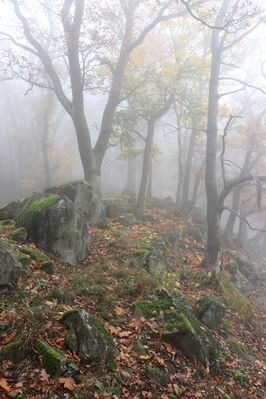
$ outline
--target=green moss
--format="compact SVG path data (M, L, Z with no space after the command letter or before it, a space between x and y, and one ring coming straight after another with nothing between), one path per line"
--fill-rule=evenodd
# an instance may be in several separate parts
M74 332L71 328L67 333L65 340L66 345L69 347L70 347L70 342L72 335L73 337Z
M40 339L38 339L35 343L35 348L41 358L41 363L43 368L49 373L51 377L56 377L59 373L60 363L64 361L65 360L64 356L55 350L49 345Z
M10 223L4 224L3 222L1 223L0 224L0 233L3 233L9 231L9 230L13 230L15 227L14 223L12 222L14 221L10 221L13 223L9 224ZM7 221L3 221L5 222Z
M2 226L14 225L12 224L14 223L12 219L7 219L5 220L4 220L1 222Z
M141 257L147 255L150 251L147 249L143 248L141 249L136 249L133 253L133 255L137 257Z
M215 277L215 285L217 285L223 295L231 307L238 313L243 316L246 321L250 322L255 319L255 314L251 304L248 300L234 285L228 277L225 274L218 272Z
M27 236L27 230L23 227L21 227L14 230L14 231L9 234L9 238L10 238L16 241L19 241L26 236Z
M53 261L50 260L42 262L41 267L41 269L47 273L48 274L52 274L50 275L54 274L55 270L55 265Z
M160 313L160 311L168 310L173 305L170 299L169 299L165 297L154 300L147 298L140 300L136 302L136 308L144 317L149 319L150 318L156 316Z
M166 324L164 326L167 331L170 331L177 330L181 333L184 334L188 332L192 332L194 331L191 324L184 314L176 310L171 310L171 312L167 313L165 316L166 320Z
M46 260L48 259L47 256L35 249L31 247L24 246L20 248L20 252L21 252L28 255L37 262L47 261Z
M60 200L60 196L56 195L51 195L51 196L37 200L34 200L29 203L23 208L22 213L27 212L39 212L41 209L49 207L55 204L56 203Z
M62 316L61 319L61 320L65 317L73 313L80 312L82 312L78 309L70 309L66 311L65 311Z
M149 374L153 376L162 377L164 375L163 371L157 368L152 367L148 366L147 365L147 370Z
M30 260L26 255L19 253L17 255L18 260L22 265L25 268L29 267L30 263Z
M100 318L94 315L89 315L90 320L92 320L94 324L97 328L103 335L108 343L112 346L114 347L115 346L111 335L109 331L107 329L105 325Z
M25 356L25 351L23 347L23 342L22 342L18 340L14 340L14 341L8 344L3 347L0 353L0 359L7 360L14 362L22 361Z

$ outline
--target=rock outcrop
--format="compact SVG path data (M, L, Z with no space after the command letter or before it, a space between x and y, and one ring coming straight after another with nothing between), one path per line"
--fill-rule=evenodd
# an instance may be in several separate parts
M14 251L12 247L8 242L1 240L0 241L0 288L6 286L6 287L10 286L17 281L18 278L22 268Z
M199 317L202 322L209 328L213 330L217 330L220 328L222 320L224 316L226 307L216 298L211 296L203 296L199 301Z
M201 324L201 323L193 314L191 307L182 293L177 290L170 294L164 287L158 293L137 302L136 307L141 312L144 317L149 318L154 317L161 321L163 325L163 330L162 335L163 339L170 341L186 355L189 359L198 361L205 366L208 364L214 369L218 368L219 362L220 344L209 330Z
M64 196L70 199L81 212L83 212L90 226L91 225L96 225L105 222L105 215L104 206L101 199L99 193L98 195L87 182L83 180L78 180L72 182L46 189L45 193L58 195L62 197Z
M114 356L116 352L116 349L111 336L104 324L98 317L77 309L75 309L65 312L61 319L62 323L66 325L69 330L66 339L66 344L70 349L78 354L82 361L88 361L106 359Z
M58 256L64 261L72 265L76 264L87 257L89 244L88 226L83 214L74 204L69 198L56 195L50 195L46 194L41 197L33 197L28 201L19 214L16 219L16 227L26 227L28 235L36 244L40 248L48 251Z

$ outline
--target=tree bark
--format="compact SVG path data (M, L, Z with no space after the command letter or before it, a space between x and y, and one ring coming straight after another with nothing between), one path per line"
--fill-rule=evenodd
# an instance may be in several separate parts
M137 204L136 215L138 218L142 218L144 214L145 195L148 177L149 165L153 140L154 130L154 126L155 122L154 119L150 119L148 122L147 136L145 142L143 161L142 175L140 187Z
M190 134L189 143L186 161L184 173L183 184L182 196L181 205L182 209L185 209L189 199L189 193L190 183L192 164L193 156L195 144L195 137L193 129L192 129Z

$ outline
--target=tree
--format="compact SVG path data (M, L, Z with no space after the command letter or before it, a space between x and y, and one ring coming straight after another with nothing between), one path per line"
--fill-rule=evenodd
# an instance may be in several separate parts
M211 29L211 69L209 83L207 132L205 180L207 199L207 219L208 229L207 252L204 263L214 269L219 266L217 264L217 259L220 248L219 228L221 215L224 209L224 201L234 187L237 185L254 179L252 175L245 176L240 175L236 178L229 180L223 179L224 186L222 190L218 193L216 168L217 166L217 118L218 102L220 98L226 94L231 94L244 89L243 88L226 93L218 93L219 82L226 80L236 81L243 83L241 80L233 78L220 76L223 54L255 29L260 24L260 20L253 25L250 29L244 31L244 33L238 33L244 28L243 21L246 22L250 14L235 15L235 11L234 7L228 12L231 0L223 0L222 4L217 14L214 25L207 23L200 18L196 17L185 0L181 0L193 17L199 20ZM231 122L235 117L231 116L226 125L224 132L226 131ZM265 175L257 178L258 184L266 179ZM229 33L233 34L233 40L227 41ZM250 84L244 84L244 86L255 87Z
M13 4L15 14L22 24L24 36L30 46L18 41L8 33L2 32L1 34L13 43L40 60L52 83L52 88L61 104L70 116L74 125L85 178L91 185L96 193L95 204L100 201L99 190L102 161L112 132L112 123L115 110L122 100L121 95L124 77L129 58L133 51L140 45L151 30L162 21L177 17L181 14L177 12L165 14L166 10L173 4L172 0L167 1L160 7L155 7L156 15L152 14L152 21L146 25L137 36L134 30L136 24L135 15L141 4L140 0L121 1L120 5L122 12L121 19L125 21L122 41L117 57L113 62L109 59L100 57L97 53L93 55L103 64L107 64L111 72L111 84L102 118L100 133L93 150L88 124L85 113L84 100L84 86L87 74L86 70L88 53L83 48L88 48L90 44L85 45L80 35L84 35L84 14L86 10L85 0L64 0L61 12L61 18L63 26L63 38L65 42L69 76L72 97L71 101L64 89L59 75L54 65L52 57L42 44L37 35L33 30L28 18L24 15L18 0L8 0ZM35 81L30 82L43 87L43 85Z

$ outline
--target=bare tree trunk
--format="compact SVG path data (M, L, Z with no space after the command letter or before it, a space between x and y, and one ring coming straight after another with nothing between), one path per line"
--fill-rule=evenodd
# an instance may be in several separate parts
M49 120L52 107L53 91L49 91L47 94L46 98L45 109L43 115L43 129L41 138L41 142L43 158L44 165L45 181L45 188L49 188L51 185L51 172L49 160Z
M148 122L147 136L145 142L143 161L142 175L140 187L137 204L136 215L138 218L142 218L144 213L145 194L148 178L149 165L153 140L154 130L154 123L155 125L154 119L150 119Z
M152 156L150 156L149 161L148 175L147 192L147 197L151 198L152 196L152 186L153 178L152 174L153 170L152 165Z
M208 108L207 135L206 150L206 160L205 179L207 202L207 223L208 227L207 252L204 263L214 269L217 267L217 259L220 248L219 228L222 209L218 196L216 172L217 148L217 124L218 94L218 87L221 64L221 55L223 47L219 40L220 29L212 29L211 48L211 52L212 56L210 78L209 83ZM220 9L215 23L217 27L221 25L226 11L231 0L224 0Z
M242 190L241 185L237 185L234 189L233 191L233 195L232 208L236 213L230 213L224 232L224 235L226 239L231 239L233 234L234 227L236 219L236 214L239 210L241 194ZM252 153L253 152L249 149L246 153L241 174L245 177L250 171L250 170L249 166Z
M195 144L195 137L193 129L192 128L190 135L189 143L186 161L184 173L183 187L181 205L181 206L183 210L186 206L188 202L189 198L189 193L190 183L192 164L193 156Z
M135 159L133 159L129 157L127 161L127 181L125 189L130 193L135 194L136 188L136 164Z

